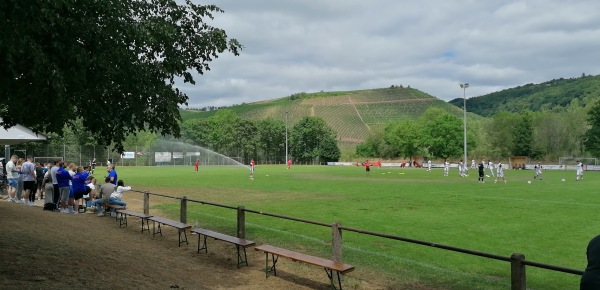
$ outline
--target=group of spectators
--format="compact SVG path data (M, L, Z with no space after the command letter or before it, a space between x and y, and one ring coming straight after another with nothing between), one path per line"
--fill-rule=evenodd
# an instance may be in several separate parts
M121 200L124 192L132 188L125 186L123 181L119 180L115 168L111 165L107 165L107 174L102 185L98 188L96 178L88 173L88 167L78 166L73 163L68 164L61 160L56 160L51 164L33 163L33 157L29 156L24 160L13 155L5 166L7 185L7 194L6 199L12 202L25 204L30 206L35 205L36 200L44 199L44 210L56 210L62 213L78 214L81 207L95 207L99 217L104 215L104 205L113 204L125 206L126 204Z

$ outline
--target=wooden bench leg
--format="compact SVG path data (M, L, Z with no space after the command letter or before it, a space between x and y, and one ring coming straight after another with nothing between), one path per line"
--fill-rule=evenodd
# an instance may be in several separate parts
M158 225L157 230L155 226L156 222L154 220L153 223L153 237L157 234L161 233L160 234L162 237L161 223L158 223Z
M198 247L197 254L198 252L199 254L200 250L205 250L205 253L207 253L207 244L206 242L207 236L205 235L198 234ZM203 243L202 247L200 247L201 236L203 236Z
M333 275L335 274L337 277L339 288L339 290L342 290L342 286L341 282L340 273L337 271L334 272L333 270L325 268L325 270L329 278L331 286L335 289L337 289L334 282L334 278Z
M246 264L247 267L248 265L247 256L246 252L246 248L244 247L242 247L244 255L243 258L240 253L240 248L241 246L236 244L236 248L237 252L238 260L237 268L239 269L241 264Z
M118 216L120 214L119 221L119 227L126 226L127 226L127 215L120 213L117 213Z
M179 248L180 246L184 241L187 244L189 244L187 238L187 234L185 229L179 229ZM181 234L183 230L184 235L184 239L182 239Z
M149 223L148 219L141 218L143 219L141 219L142 225L142 234L146 229L149 233L150 232L149 229ZM146 223L146 227L144 227L144 220Z
M271 254L272 258L273 264L270 268L269 265L269 261L268 257L269 253L267 252L265 252L266 258L266 266L265 268L266 278L268 278L270 272L274 272L274 276L276 276L276 263L278 259L278 255L277 257L273 254Z

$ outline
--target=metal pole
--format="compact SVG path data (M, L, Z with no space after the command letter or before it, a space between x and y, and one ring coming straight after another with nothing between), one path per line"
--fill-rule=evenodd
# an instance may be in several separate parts
M284 161L286 165L288 161L288 112L286 109L286 125L285 123L286 129L286 136L285 134L286 148L285 159Z
M464 139L464 145L463 143L464 148L464 152L463 167L465 170L467 167L467 161L468 163L467 154L467 122L466 111L467 113L466 104L466 90L469 86L468 82L463 84L460 84L460 87L463 88L463 97L464 105L463 103L464 121L464 131L463 135Z

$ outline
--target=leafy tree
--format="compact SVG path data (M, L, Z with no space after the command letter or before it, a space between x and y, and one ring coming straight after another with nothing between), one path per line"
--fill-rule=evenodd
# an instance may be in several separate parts
M584 139L584 144L587 150L595 156L600 157L600 100L592 108L588 113L587 121L590 126L585 134Z
M372 135L368 136L366 140L358 145L357 144L356 151L357 156L362 157L382 157L381 152L383 140L383 133L377 132Z
M493 116L491 120L484 126L488 141L490 146L489 150L491 155L505 157L511 154L514 142L513 143L514 133L514 124L518 122L519 116L518 114L504 111L501 111Z
M446 159L452 157L459 157L463 151L463 125L460 119L438 108L428 108L421 118L421 122L423 126L421 141L431 155L436 158Z
M208 119L190 119L183 122L181 126L182 132L182 136L186 141L196 145L202 146L208 148L212 148L210 140L210 132L209 123Z
M266 160L276 160L278 156L280 158L285 155L285 123L281 120L277 120L270 118L264 120L258 121L256 125L258 130L258 146L260 149L263 156Z
M518 120L514 125L514 129L513 134L514 136L513 141L512 154L516 156L529 156L533 153L532 142L533 132L532 115L530 111L525 111L527 112L521 114L520 118Z
M227 109L223 110L218 110L216 114L208 118L209 136L209 140L211 140L212 149L223 154L228 155L235 152L234 149L238 147L239 141L237 128L241 120L237 114L230 110Z
M252 121L246 120L239 120L237 127L237 140L238 152L237 156L241 156L245 163L249 163L250 159L254 158L256 155L258 147L259 139L257 126Z
M329 127L328 127L323 119L319 117L303 117L292 129L290 133L291 153L299 162L312 162L316 161L319 163L330 161L337 161L340 155L340 152L336 142L336 133Z
M152 133L180 135L178 106L187 103L188 96L174 87L176 78L194 85L193 70L201 74L210 69L209 63L227 50L237 56L242 47L236 39L229 39L224 30L209 25L205 20L222 11L218 6L192 4L189 0L182 4L175 0L123 1L101 0L33 0L25 2L18 0L0 1L0 101L0 125L7 128L19 123L37 132L62 134L64 126L76 127L74 120L81 119L85 131L94 132L100 144L114 144L117 151L122 151L125 136L146 129Z
M410 157L414 156L421 151L421 129L416 121L412 120L404 120L402 121L388 124L385 129L385 136L384 138L387 144L390 144L394 148L396 148L398 155L393 157Z

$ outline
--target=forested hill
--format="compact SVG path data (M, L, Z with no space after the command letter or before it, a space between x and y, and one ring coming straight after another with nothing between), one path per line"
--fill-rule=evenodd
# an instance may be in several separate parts
M543 109L552 109L558 107L564 107L569 104L572 100L578 99L583 105L590 101L600 99L600 75L594 76L588 76L582 75L582 77L566 79L561 78L538 84L528 84L477 97L467 99L467 111L483 116L491 116L500 111L521 112L528 109L532 111L539 111ZM463 106L463 98L458 98L448 102L462 109Z
M288 112L289 121L292 126L304 116L320 116L337 134L338 142L360 143L374 132L382 129L388 122L406 119L417 119L428 107L438 107L456 116L462 116L462 110L439 99L414 88L398 86L393 86L389 88L336 92L301 93L286 97L272 100L232 106L227 108L242 118L249 120L261 120L269 118L281 120L285 120L286 112ZM183 121L198 118L207 118L214 115L217 111L180 110Z

